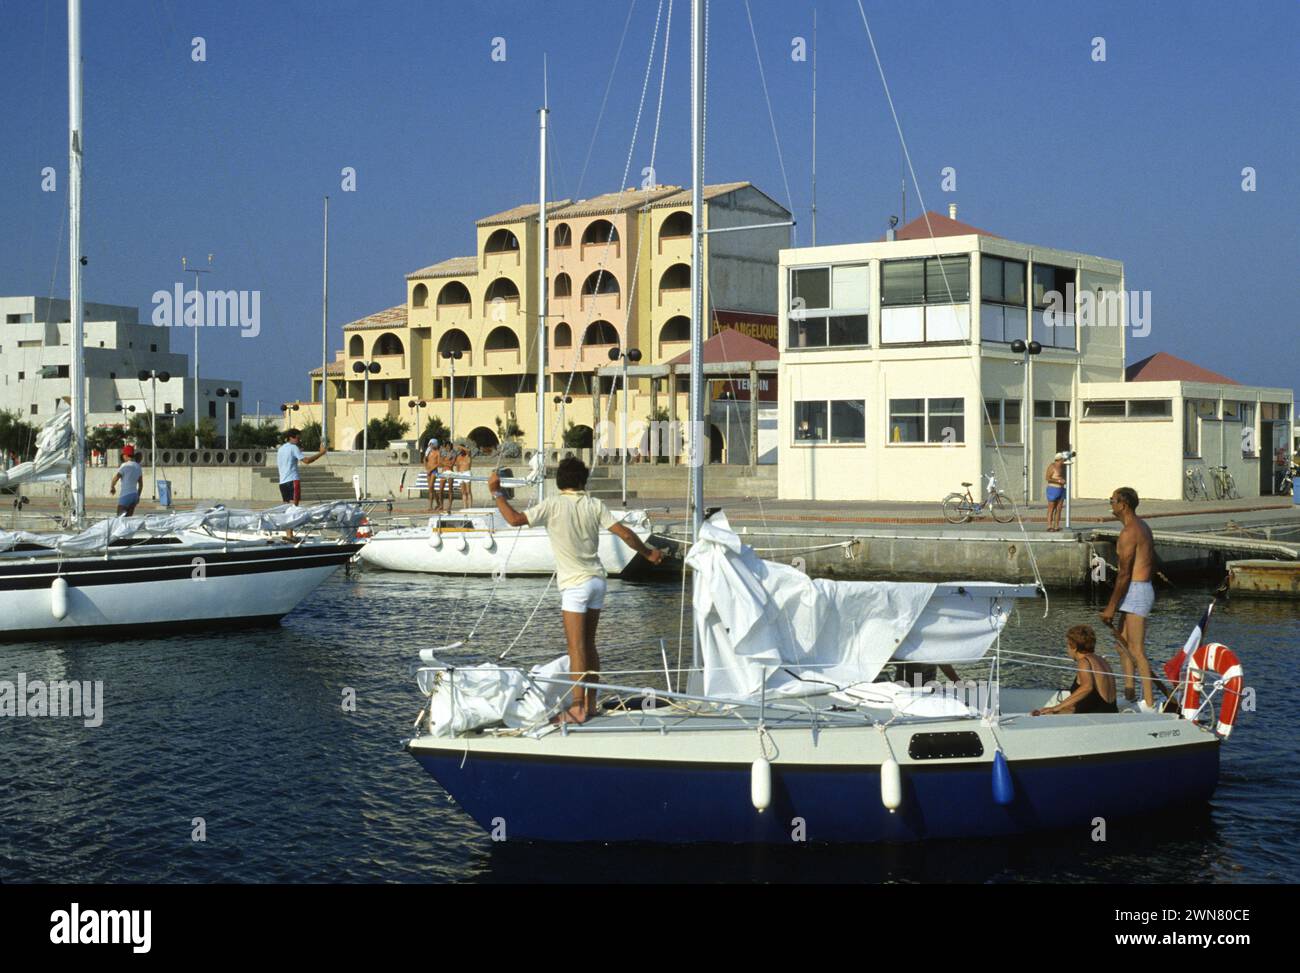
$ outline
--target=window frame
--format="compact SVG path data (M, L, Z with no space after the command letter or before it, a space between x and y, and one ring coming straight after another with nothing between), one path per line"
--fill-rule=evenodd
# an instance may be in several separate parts
M973 311L975 304L972 298L971 283L971 271L972 251L879 261L880 299L880 347L902 347L928 345L953 345L970 344L978 326ZM921 263L921 301L886 301L886 280L888 266ZM960 308L966 307L967 320L965 337L953 338L930 338L930 307ZM921 339L887 340L885 333L885 311L919 307L921 311ZM955 292L949 297L947 288L933 298L930 293L931 262L943 265L944 261L965 261L965 292Z
M871 261L816 264L787 267L787 305L786 350L797 352L837 349L871 348ZM867 276L866 302L861 305L848 305L839 308L835 302L835 272L841 269L863 269ZM797 299L795 281L796 274L820 270L826 271L826 306L794 308L793 302ZM859 342L831 342L832 320L836 319L862 319L863 340ZM806 334L811 326L820 329L821 343L796 344L792 341L794 329L802 325Z
M911 396L887 399L886 415L885 446L889 448L900 447L935 447L948 448L968 445L966 434L966 396L949 396L919 397ZM930 421L937 416L961 416L961 438L952 442L945 442L940 439L929 439ZM912 418L918 416L922 419L921 429L924 439L917 441L893 441L892 432L895 417L905 417ZM940 412L932 410L931 403L953 399L961 403L961 412ZM921 403L921 413L895 411L894 402L917 402Z
M790 442L792 447L852 447L865 446L867 431L867 402L865 398L827 398L793 400L792 405L792 434ZM846 439L836 438L835 427L835 405L844 403L860 404L862 408L862 431L861 438ZM825 421L825 435L820 438L799 438L800 407L815 407L820 405Z

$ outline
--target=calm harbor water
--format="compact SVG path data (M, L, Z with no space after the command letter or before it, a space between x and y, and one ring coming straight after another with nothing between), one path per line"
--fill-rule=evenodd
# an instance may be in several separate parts
M491 842L399 746L422 703L410 674L416 651L467 637L486 657L509 645L540 598L541 608L511 654L523 659L549 658L563 650L556 594L541 581L514 578L493 589L492 582L358 571L337 575L274 630L156 640L0 647L0 679L103 680L104 724L91 729L72 718L0 718L0 882L449 882L547 881L1280 882L1300 882L1300 774L1288 713L1300 623L1297 606L1237 601L1217 609L1210 635L1236 649L1259 699L1257 712L1243 716L1223 756L1220 787L1207 807L1157 821L1112 822L1106 843L1078 834L895 846L755 848L567 847ZM613 582L602 623L604 668L658 668L661 636L675 661L681 614L677 587ZM1013 618L1003 642L1007 648L1058 653L1068 625L1097 618L1083 596L1057 596L1045 620L1040 606ZM1183 639L1208 600L1208 592L1185 588L1160 600L1149 640L1157 662ZM192 841L196 818L203 818L207 841ZM355 691L355 712L344 712L347 691ZM1065 673L1036 673L1033 683L1048 679Z

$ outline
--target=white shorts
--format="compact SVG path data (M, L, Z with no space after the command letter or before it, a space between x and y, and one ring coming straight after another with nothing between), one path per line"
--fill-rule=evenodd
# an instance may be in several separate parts
M1153 586L1150 581L1136 581L1131 583L1119 608L1121 612L1142 617L1148 617L1154 605L1155 595Z
M606 578L597 577L591 578L576 586L561 591L562 605L562 610L566 612L583 613L592 610L599 610L603 608L607 587Z

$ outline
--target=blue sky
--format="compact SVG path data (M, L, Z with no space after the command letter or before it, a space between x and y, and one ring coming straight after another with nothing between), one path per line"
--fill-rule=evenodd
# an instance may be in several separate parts
M204 332L204 372L246 381L246 409L307 395L307 372L320 358L321 200L331 195L331 347L342 346L338 325L403 300L403 273L446 257L473 252L473 219L536 196L536 122L544 52L549 54L553 196L586 197L617 188L623 178L658 0L587 2L184 2L180 0L86 2L86 298L149 308L150 294L177 281L180 257L216 255L210 286L262 291L262 334L246 340L233 330ZM1207 2L1103 3L1101 2L865 3L928 209L959 202L961 218L1001 236L1121 259L1131 288L1152 291L1152 334L1129 342L1129 360L1166 350L1251 384L1295 387L1300 328L1292 310L1300 207L1300 6L1288 0L1237 5ZM792 37L811 38L813 7L818 11L818 243L876 238L899 207L900 149L854 0L750 0L785 170L783 179L743 2L718 0L711 15L708 181L751 180L797 213L797 242L810 243L810 63L791 60ZM0 3L0 294L66 294L66 16L63 2ZM688 1L675 0L657 167L660 182L689 183ZM656 62L629 182L648 164L659 68ZM628 32L598 132L595 125L625 23ZM49 164L59 172L59 193L40 192L40 170ZM957 169L957 192L940 192L940 169ZM357 169L357 192L340 192L342 167ZM1257 191L1243 193L1241 170L1255 168ZM206 62L190 59L195 35L206 40ZM1096 36L1106 39L1106 61L1091 59ZM505 38L505 61L491 59L495 37ZM915 186L909 188L909 216L918 214Z

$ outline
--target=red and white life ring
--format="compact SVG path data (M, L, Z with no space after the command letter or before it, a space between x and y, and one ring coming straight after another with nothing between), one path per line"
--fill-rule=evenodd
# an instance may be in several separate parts
M1216 732L1221 737L1226 739L1231 733L1239 707L1243 686L1243 670L1237 657L1231 649L1219 643L1204 643L1193 652L1188 667L1182 709L1184 719L1193 720L1201 707L1201 697L1204 690L1204 673L1208 671L1218 673L1223 683L1223 697L1220 704Z
M372 530L368 517L363 516L356 531L357 538L368 538L372 536Z

